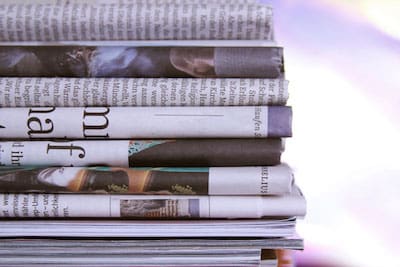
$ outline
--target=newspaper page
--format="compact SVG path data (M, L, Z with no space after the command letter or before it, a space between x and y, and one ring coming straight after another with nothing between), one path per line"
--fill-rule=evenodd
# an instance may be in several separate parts
M111 3L120 4L155 4L159 5L166 4L192 4L196 3L207 4L230 4L234 3L241 4L263 4L256 0L36 0L35 3L44 5L45 4L50 4L54 5L57 4L61 5L81 3L82 4L113 4ZM21 4L26 3L26 0L2 0L2 4Z
M51 218L68 217L73 218L88 217L146 218L150 219L169 218L185 218L189 219L204 218L259 218L267 216L304 216L306 203L300 191L295 187L290 194L269 196L171 196L149 195L117 195L75 194L14 194L10 193L0 194L0 217L17 218L23 217L30 218Z
M245 166L253 166L276 165L280 163L280 156L284 149L282 140L278 138L240 139L198 139L154 140L112 140L96 141L92 140L84 141L20 141L0 142L0 166L10 166L14 167L27 166L73 166L77 167L92 166L137 167L180 167Z
M0 76L7 77L72 77L147 78L167 77L172 78L214 78L218 77L225 78L268 78L275 79L284 77L283 48L270 46L266 47L149 47L127 46L0 46Z
M0 168L0 192L16 192L20 193L29 192L58 193L86 193L131 194L183 195L278 195L290 193L293 182L293 175L291 169L285 164L274 166L246 167L182 168L128 168L106 167L36 167Z
M21 78L3 77L0 81L0 107L29 107L46 106L69 107L102 106L246 106L269 105L285 105L288 98L288 81L281 79L252 79L232 78L228 79L216 78L59 78L25 77Z
M117 40L273 40L272 8L266 5L231 0L221 4L219 1L169 0L165 2L156 0L146 1L94 1L50 1L40 2L14 2L7 1L0 4L0 42L27 41L84 41Z
M273 265L274 260L266 260L270 264L268 265L257 265L264 261L260 260L261 249L240 248L228 249L223 247L215 248L170 248L162 247L138 250L136 249L129 252L117 252L111 249L103 251L98 249L80 248L79 246L74 249L68 247L64 249L60 249L55 252L47 248L37 247L33 251L22 248L17 248L12 252L0 254L3 266L53 266L62 267L77 266L81 267L86 266L110 266L114 267L149 266L182 266L187 267L210 266L252 266L275 267L278 265ZM283 267L293 267L287 265ZM110 243L116 241L108 241Z
M37 241L39 237L44 238L49 237L53 241L54 237L63 238L67 238L70 244L71 238L77 242L82 240L76 239L84 237L92 241L94 237L97 240L102 239L108 244L103 248L117 245L117 243L110 242L110 238L117 238L121 242L125 242L135 240L141 242L138 238L145 239L140 246L146 243L155 245L157 239L161 239L164 243L166 238L171 242L171 238L176 240L180 245L192 242L193 238L201 239L201 242L214 243L216 238L223 242L229 242L229 246L238 242L230 241L233 239L249 240L247 238L256 238L264 243L268 240L269 245L260 245L264 247L268 247L277 240L283 240L284 243L287 238L292 238L296 236L295 225L296 227L296 217L280 217L282 218L242 219L231 220L221 219L194 219L190 220L172 219L155 220L147 219L138 220L112 219L107 218L94 220L89 218L85 220L79 219L64 219L52 220L36 218L22 220L8 219L0 220L0 237L5 238L23 238L34 237ZM300 243L296 247L302 247L303 243L301 239L297 238ZM121 241L121 236L126 239ZM84 244L80 243L79 247Z
M158 248L162 247L179 248L191 248L196 249L197 247L204 248L224 247L227 248L255 248L259 249L263 248L272 249L276 248L283 249L300 250L304 249L304 245L303 241L300 237L295 235L295 236L280 238L232 238L228 239L210 238L189 238L187 239L178 237L165 239L161 238L148 239L140 238L121 240L113 242L103 239L87 239L75 240L51 239L41 238L33 239L11 238L2 238L3 241L1 253L12 252L17 248L33 248L38 252L36 249L40 246L56 251L61 248L70 249L75 251L75 249L79 251L82 247L89 248L94 248L102 251L113 250L124 251L129 252L133 250L139 250L149 248ZM110 227L113 222L117 225L118 220L108 220ZM262 220L257 220L258 224L262 224ZM85 221L79 220L82 224ZM43 250L39 252L45 253ZM132 224L132 221L127 222ZM183 224L185 221L181 221ZM98 219L96 222L99 223Z
M115 107L60 108L52 107L20 108L0 108L0 139L47 139L51 138L66 139L122 139L141 138L146 139L169 138L250 138L291 137L291 119L292 115L291 108L286 106L257 106L249 107L244 107Z

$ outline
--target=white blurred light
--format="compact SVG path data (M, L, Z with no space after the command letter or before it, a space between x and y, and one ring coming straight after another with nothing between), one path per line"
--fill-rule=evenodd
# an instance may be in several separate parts
M343 255L351 266L383 266L392 264L397 258L398 240L385 240L378 229L369 226L369 220L382 213L383 206L388 203L372 204L378 199L373 196L383 193L374 191L374 186L364 187L364 183L380 183L370 173L387 169L394 170L395 175L380 180L385 183L382 188L399 185L400 173L399 161L400 141L400 131L380 110L372 98L367 98L357 84L351 83L327 66L295 54L286 54L286 63L290 68L287 75L290 79L291 102L294 106L294 138L288 141L284 159L295 168L297 182L303 190L308 201L308 214L305 222L299 224L299 233L305 237L306 242L330 248L331 257L343 262ZM397 228L393 223L400 221L400 214L394 210L387 210L384 215L382 227ZM400 197L400 186L394 186L391 196ZM357 212L366 208L368 212ZM386 199L392 201L389 194Z

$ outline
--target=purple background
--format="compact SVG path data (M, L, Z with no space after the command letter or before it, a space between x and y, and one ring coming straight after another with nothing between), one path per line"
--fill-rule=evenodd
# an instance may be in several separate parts
M399 266L400 236L398 229L400 222L400 17L400 1L394 0L263 0L274 8L276 37L278 44L284 46L287 78L290 82L290 104L294 109L294 138L288 140L284 160L294 168L297 182L303 190L308 202L308 213L304 221L299 222L298 232L305 239L306 251L296 254L298 266L364 266Z

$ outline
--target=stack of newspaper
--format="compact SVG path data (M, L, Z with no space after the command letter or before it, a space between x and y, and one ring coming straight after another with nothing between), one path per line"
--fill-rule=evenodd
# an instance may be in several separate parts
M274 43L272 7L249 0L233 1L203 0L49 0L31 1L5 0L0 5L0 229L0 265L13 266L29 265L70 266L158 266L162 265L209 266L291 266L285 250L303 249L303 241L295 233L296 218L305 215L305 199L294 183L292 169L280 161L284 145L282 138L291 136L292 110L286 105L288 84L284 76L283 50Z

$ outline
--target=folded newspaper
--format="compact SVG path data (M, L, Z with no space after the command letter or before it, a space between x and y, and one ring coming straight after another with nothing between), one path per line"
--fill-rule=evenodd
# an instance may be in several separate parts
M84 194L60 194L34 193L24 194L6 193L0 194L0 218L80 218L85 217L90 218L151 218L155 219L168 218L194 219L199 218L259 218L267 216L305 216L306 202L300 190L294 186L289 194L264 196L205 196L185 195L181 196L163 195L114 195Z
M117 267L146 266L186 266L253 266L274 267L278 266L278 261L284 260L280 256L280 250L272 249L240 247L175 247L143 248L137 249L133 247L129 250L119 249L100 249L96 247L86 247L82 248L78 243L76 248L66 247L49 247L44 245L43 242L37 242L38 247L15 247L12 251L8 245L0 253L2 260L2 264L8 264L8 266L71 266L72 263L76 266L110 266ZM69 259L67 263L65 259Z
M261 259L261 251L258 249L229 249L219 248L214 250L206 249L197 249L196 251L161 249L156 251L152 250L144 250L139 253L132 253L112 254L107 252L100 254L90 251L86 254L78 253L52 253L50 252L46 255L32 253L23 253L19 254L18 250L13 254L9 254L1 255L1 266L54 266L58 267L67 266L93 267L103 266L107 267L111 266L115 267L150 266L179 266L208 267L212 266L217 267L243 266L254 267L277 267L278 261L275 254L267 259Z
M63 141L18 141L0 142L0 166L73 166L77 167L92 166L135 167L198 167L229 166L253 166L276 165L280 163L280 157L284 147L284 141L278 138L238 139L223 139L187 139L165 140L111 140Z
M257 106L249 107L244 107L104 107L70 108L43 107L29 108L0 108L0 139L46 139L53 138L76 139L119 139L142 138L255 138L278 137L291 137L291 107L281 106Z
M64 78L58 77L54 78L36 77L0 77L0 107L25 107L46 106L69 107L102 106L247 106L270 105L285 105L288 98L288 81L281 79L209 78Z
M205 4L230 4L234 3L247 4L258 4L261 2L258 0L36 0L35 3L44 5L47 4L52 4L52 5L56 4L60 5L75 4L89 4L87 5L96 4L158 4L156 5L165 4L173 4L177 5L198 3ZM21 4L26 3L26 0L2 0L2 3L7 4Z
M36 0L42 3L71 3L69 4L76 3L99 4L109 4L113 3L126 4L158 4L156 5L165 4L173 4L177 5L192 4L200 3L201 4L230 4L234 3L245 4L259 4L263 2L259 0ZM16 2L20 1L22 3L26 0L2 0L7 2Z
M172 252L168 255L161 255L157 254L153 255L108 255L92 256L88 255L80 256L73 255L47 256L16 256L12 255L1 259L5 266L43 266L62 267L67 266L94 267L104 266L107 267L111 266L115 267L148 266L152 267L157 266L165 266L202 267L229 267L233 266L262 267L278 267L277 259L260 260L260 250L234 250L219 252L215 252L219 254L213 254L205 252L197 254L191 255Z
M15 238L21 237L26 238L30 237L51 238L172 238L201 238L205 240L211 237L216 238L264 238L291 237L296 234L295 229L296 219L292 217L284 218L270 218L238 220L36 220L0 220L0 238L12 237Z
M274 264L273 260L281 260L281 251L289 249L303 249L303 240L294 236L288 238L230 238L222 239L210 238L202 239L184 238L154 239L119 239L115 238L107 239L75 239L65 238L61 239L37 238L12 239L6 238L0 240L0 255L3 264L7 263L16 266L24 265L35 266L50 266L71 266L70 261L80 266L131 266L138 263L153 266L157 261L157 266L169 264L173 260L173 265L181 264L185 266L192 264L196 266L220 266L215 263L228 264L222 266L252 266L255 262L258 267L261 259L265 266L278 266L274 265L265 265L265 259L270 264ZM71 259L67 264L65 258Z
M116 40L231 40L273 40L272 10L269 6L245 0L234 1L186 0L150 0L100 1L54 0L18 1L3 0L0 6L0 42L25 41L83 41Z
M123 238L86 238L78 239L65 237L61 238L2 238L0 241L2 249L0 253L13 253L17 248L22 251L37 250L37 246L46 250L42 251L35 251L38 253L46 253L45 251L53 252L81 251L84 255L87 248L87 252L95 247L99 253L107 251L110 253L127 253L144 249L158 249L168 248L173 249L175 248L180 249L184 248L195 251L198 248L217 248L238 249L242 248L265 249L286 249L301 250L304 248L303 239L295 235L290 237L280 238L274 238L270 237L266 238L252 238L248 237L238 238L215 238L211 237L205 238L131 238L127 239Z
M141 77L180 77L213 78L217 77L230 78L284 78L283 49L280 47L148 47L126 46L0 46L0 76L21 77L27 76L62 77Z
M153 194L168 195L172 194L187 195L273 195L290 193L294 182L292 170L286 165L282 165L267 167L225 167L203 168L142 168L88 167L54 167L32 168L27 167L5 168L0 168L0 192L12 192L75 193L102 193L125 194Z

